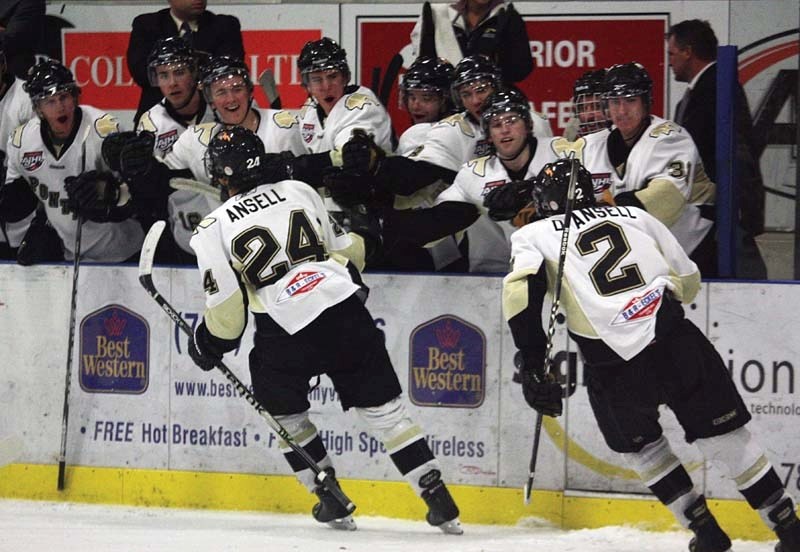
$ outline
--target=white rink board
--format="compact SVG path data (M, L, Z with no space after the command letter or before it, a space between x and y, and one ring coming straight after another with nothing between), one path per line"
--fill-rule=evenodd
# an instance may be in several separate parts
M222 374L200 372L186 355L186 338L176 332L174 324L138 284L136 267L81 267L70 406L68 461L71 465L266 474L290 473L266 424L243 399L236 397ZM514 348L500 310L501 278L369 274L366 279L373 289L368 304L378 325L386 332L387 345L407 396L421 403L417 374L430 372L411 353L443 349L465 352L462 371L479 373L480 393L454 393L470 404L409 404L413 416L425 430L450 479L461 484L507 487L521 487L527 474L535 416L512 381ZM768 450L782 478L796 489L800 406L795 398L795 373L799 355L795 313L800 303L800 285L706 283L690 316L703 330L710 325L710 336L726 362L732 361L734 378L751 410L762 409L749 427ZM27 446L22 462L52 465L59 448L72 267L60 265L27 268L2 263L0 273L0 345L5 351L0 378L0 403L4 407L0 432L21 434ZM577 359L577 390L567 403L566 414L543 432L536 475L536 488L644 493L644 488L627 472L621 459L607 449L592 417L583 385L582 363ZM399 480L399 476L354 412L342 413L329 381L325 377L310 398L312 413L344 478ZM135 389L94 390L81 354L109 360L114 331L118 344L129 338L128 360L147 353L147 383ZM153 276L159 290L193 325L204 304L197 274L191 269L157 268ZM696 447L681 443L682 433L668 411L662 419L676 450L690 465L695 482L714 498L738 498L734 488L713 468L706 473ZM249 326L241 350L226 356L226 362L247 386L250 381L246 355L253 337ZM558 360L566 354L566 334L559 323L554 350ZM124 333L139 324L146 328L150 338L143 341ZM100 336L105 340L105 357L90 350ZM475 348L482 349L483 366L475 365ZM778 379L773 378L772 365L780 365ZM545 305L542 321L547 322L550 305Z

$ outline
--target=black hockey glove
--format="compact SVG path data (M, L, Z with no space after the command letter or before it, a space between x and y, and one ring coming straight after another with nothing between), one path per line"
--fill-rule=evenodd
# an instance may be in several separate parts
M515 356L514 360L517 371L513 377L513 381L521 384L524 398L531 408L544 415L554 417L560 416L563 412L563 403L562 399L563 393L561 385L555 381L555 376L551 373L543 373L542 362L533 361L529 356L519 352Z
M132 141L137 139L137 134L133 131L123 131L109 134L102 142L101 151L102 156L105 162L112 171L120 172L120 154L124 146Z
M189 355L196 365L205 371L211 371L221 362L224 351L219 351L212 343L213 338L207 329L203 320L197 328L194 335L194 339L190 340L188 350Z
M335 168L328 171L323 177L323 183L328 189L332 198L339 206L347 208L355 208L359 205L372 204L375 195L374 190L374 177L359 172Z
M342 147L342 167L345 171L373 175L377 174L381 163L385 156L385 152L376 144L372 136L367 134L363 129L353 129L351 137Z
M65 179L65 187L67 194L67 205L70 210L89 220L97 222L109 222L112 209L117 206L120 195L120 183L111 172L101 172L92 170L82 173L76 177L70 176Z
M531 193L534 182L533 180L522 180L509 182L493 189L485 196L483 204L489 210L488 214L491 219L497 221L509 220L515 217L519 211L531 202Z
M134 179L148 173L155 163L153 149L155 141L155 137L153 133L146 131L142 131L134 138L129 140L122 147L119 154L119 169L124 180Z

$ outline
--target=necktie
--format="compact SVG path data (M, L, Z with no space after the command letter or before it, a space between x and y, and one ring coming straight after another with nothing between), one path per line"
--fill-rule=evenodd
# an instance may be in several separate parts
M180 27L179 35L190 45L192 45L193 35L194 34L188 22L184 21Z
M688 103L690 98L691 90L688 86L682 98L677 106L674 122L678 123L679 125L683 125L684 121L684 116L686 109Z

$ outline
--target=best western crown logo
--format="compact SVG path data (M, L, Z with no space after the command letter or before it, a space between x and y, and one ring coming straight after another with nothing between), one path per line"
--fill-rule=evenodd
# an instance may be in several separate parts
M149 328L144 318L120 305L109 305L86 316L81 323L80 336L80 345L79 380L82 389L87 392L133 394L141 394L147 389L149 382Z
M414 404L425 406L446 406L475 408L481 405L485 396L485 336L479 328L452 315L444 315L417 327L411 334L410 343L409 397Z

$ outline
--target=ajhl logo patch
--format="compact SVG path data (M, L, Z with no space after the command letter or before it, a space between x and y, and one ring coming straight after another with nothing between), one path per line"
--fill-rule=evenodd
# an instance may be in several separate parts
M598 195L609 188L610 188L612 181L611 177L611 173L592 173L592 177L593 187L595 195Z
M482 191L480 196L485 197L492 190L501 186L507 182L504 180L498 180L486 183L485 183Z
M632 298L618 314L611 323L612 326L621 325L642 320L653 315L661 301L663 294L662 289L654 289L646 292L644 295Z
M485 396L486 350L486 339L480 328L453 315L443 315L421 325L413 330L410 337L410 357L408 394L413 404L424 406L442 406L476 408L483 403Z
M81 388L87 392L97 393L140 394L145 392L149 384L149 326L144 318L123 306L111 304L86 316L80 325L79 378Z
M295 275L284 289L279 295L277 299L278 303L288 300L295 296L309 292L319 285L327 278L327 274L323 272L316 272L300 272Z
M34 152L26 152L22 155L21 164L24 169L28 171L34 171L42 165L44 160L43 151L38 151Z
M165 133L161 134L157 137L156 144L156 148L162 152L166 153L171 149L172 145L176 142L178 137L178 133L177 129L173 129Z

